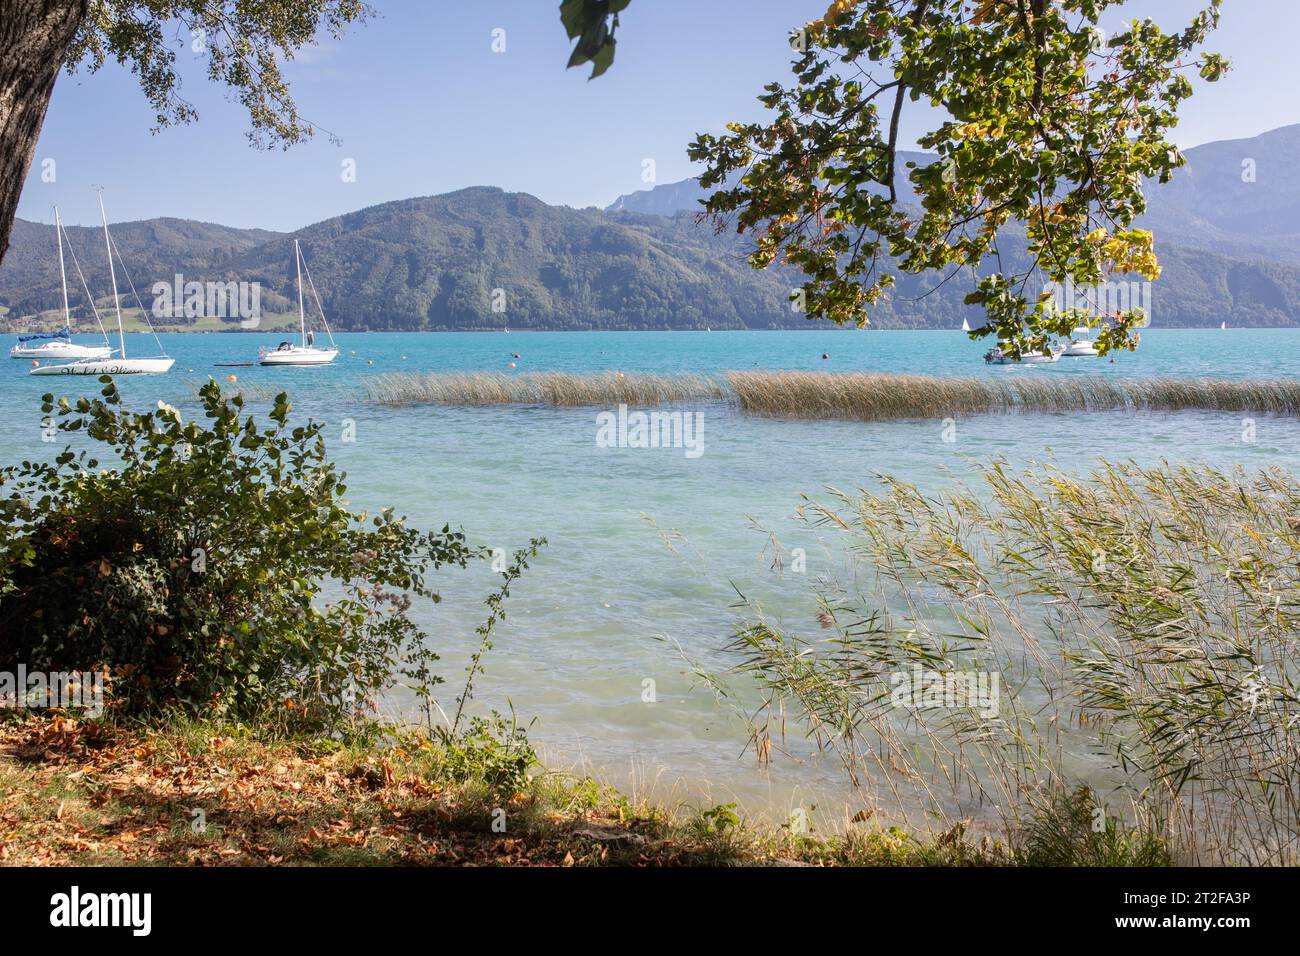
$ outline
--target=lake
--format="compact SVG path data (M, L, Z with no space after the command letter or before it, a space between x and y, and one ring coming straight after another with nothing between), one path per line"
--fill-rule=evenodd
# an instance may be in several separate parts
M805 635L816 629L812 579L840 571L844 555L791 518L801 495L870 483L876 474L892 474L931 490L978 479L979 466L1000 455L1015 464L1050 460L1077 471L1103 456L1151 464L1163 459L1255 468L1277 465L1300 471L1300 420L1256 416L1251 441L1241 415L1210 413L975 416L957 421L954 441L945 441L940 420L857 423L746 418L724 403L699 403L703 453L694 458L677 449L602 447L596 442L600 409L380 407L361 400L357 386L369 376L395 371L598 372L708 373L756 368L994 376L1145 376L1292 377L1300 374L1300 330L1150 330L1137 353L1108 359L1063 359L1055 366L989 368L979 360L987 345L955 332L851 331L746 332L339 334L342 355L332 368L215 368L214 363L251 360L280 335L163 335L163 345L178 362L170 375L121 381L128 404L145 409L161 399L192 413L196 388L207 376L287 389L298 413L323 421L331 452L349 475L349 498L357 509L392 505L422 526L462 525L471 541L510 550L541 534L551 543L513 593L476 701L538 720L530 732L551 767L588 769L636 794L699 807L737 799L747 812L782 818L796 806L833 821L858 800L836 764L795 743L762 771L746 751L745 721L692 676L688 659L718 671L733 663L721 650L737 620L737 589ZM63 446L41 441L40 394L94 394L94 380L27 377L24 362L13 360L0 381L0 463L51 457ZM445 604L417 610L441 654L450 699L458 690L491 576L482 568L444 577ZM808 566L802 574L772 568L769 531L787 548L804 547ZM153 354L147 335L127 336L130 355ZM387 706L400 713L410 702L397 693ZM652 680L655 702L642 698Z

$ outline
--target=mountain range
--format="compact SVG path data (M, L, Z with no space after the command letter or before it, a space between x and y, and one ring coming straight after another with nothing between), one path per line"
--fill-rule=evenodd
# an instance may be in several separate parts
M129 303L132 283L148 307L155 281L257 281L266 313L292 313L296 300L291 239L299 239L331 325L342 330L763 328L803 327L808 321L790 308L789 295L802 278L786 268L757 272L747 266L745 238L695 222L704 193L693 178L625 195L603 210L550 206L529 195L485 186L381 204L317 223L290 234L165 218L115 224L112 233L128 273L118 279ZM1300 124L1242 140L1216 142L1186 150L1187 165L1166 186L1148 185L1149 209L1143 224L1155 230L1163 275L1153 288L1152 324L1163 326L1300 326L1300 172L1291 159L1300 153ZM52 227L19 220L0 274L0 323L26 327L34 317L62 307ZM971 284L968 275L949 280L901 275L892 296L872 313L872 325L883 328L955 328L966 318L979 325L982 313L961 303ZM109 278L99 229L69 226L69 242L88 284L103 304ZM68 264L74 311L84 321L89 315L71 257ZM927 154L906 154L904 161L929 162Z

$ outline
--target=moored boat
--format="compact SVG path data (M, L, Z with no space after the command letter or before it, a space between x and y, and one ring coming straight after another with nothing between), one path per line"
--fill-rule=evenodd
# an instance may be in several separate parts
M317 293L308 269L307 276L317 307L320 311L323 328L330 340L330 348L317 348L314 344L314 333L308 330L306 326L303 287L303 273L304 261L297 238L294 245L300 316L300 343L296 344L289 341L281 342L277 348L259 350L258 364L265 366L313 366L330 364L337 356L338 350L334 343Z
M58 208L54 207L54 213L64 312L64 327L56 331L19 335L16 344L9 350L11 358L20 359L51 360L55 361L108 357L113 353L105 334L103 346L85 345L73 342L63 243L64 233Z
M300 345L289 342L282 342L276 349L270 350L264 349L259 354L258 364L265 366L280 365L321 365L331 363L338 354L337 348L325 349L318 349L308 344Z
M35 367L30 370L30 375L96 375L161 374L170 370L175 360L169 357L133 358L116 358L110 357L101 359L85 359L64 364Z
M132 359L127 357L123 325L114 264L114 249L107 224L101 189L99 199L119 336L118 357L105 357L85 358L63 364L35 367L29 370L29 375L96 375L161 374L170 370L175 360L162 354L162 356ZM142 315L147 315L137 293L136 300Z
M1053 348L1049 354L1045 354L1034 352L1025 353L1018 357L1009 352L994 348L988 350L984 355L984 361L988 364L1048 364L1058 362L1065 349L1059 346Z
M16 359L41 359L53 361L92 358L105 358L111 355L112 349L107 346L90 346L71 342L71 329L65 329L58 332L18 336L18 343L10 349L10 357ZM26 344L41 339L50 339L38 345L30 345Z

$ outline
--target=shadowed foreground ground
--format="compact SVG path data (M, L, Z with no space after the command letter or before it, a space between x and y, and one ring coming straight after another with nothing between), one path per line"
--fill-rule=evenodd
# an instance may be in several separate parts
M134 729L58 716L8 717L0 719L0 863L7 865L780 865L976 865L1008 862L997 845L969 846L957 831L923 844L898 831L867 830L829 839L750 827L722 812L676 821L652 806L638 806L589 779L540 773L521 794L497 795L481 783L445 779L438 750L430 745L342 747L325 742L263 742L196 724Z

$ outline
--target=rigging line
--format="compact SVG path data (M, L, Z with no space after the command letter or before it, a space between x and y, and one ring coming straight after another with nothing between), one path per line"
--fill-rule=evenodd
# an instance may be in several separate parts
M166 351L163 347L161 342L148 317L148 312L144 307L127 269L124 258L122 257L115 241L109 232L109 239L124 275L127 279L133 295L141 312L141 315L157 345L160 355L167 355Z
M96 306L94 298L91 294L81 269L68 235L65 228L63 237L66 242L69 254L78 275L82 283L84 294L104 338L106 344L111 346L106 329Z
M322 319L322 323L327 333L331 346L335 346L336 344L333 338L322 306L308 266L303 255L301 262L305 273L306 273L309 285L312 291L313 297L321 314Z

